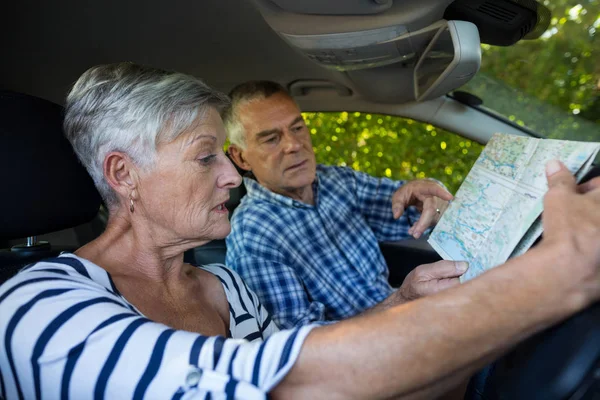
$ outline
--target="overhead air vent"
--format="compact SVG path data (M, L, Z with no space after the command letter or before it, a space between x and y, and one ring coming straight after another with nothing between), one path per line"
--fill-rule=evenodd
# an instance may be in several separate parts
M444 18L448 20L460 20L474 23L479 31L481 43L502 46L510 46L523 39L534 39L540 36L547 28L550 22L550 11L544 6L534 0L455 0L445 9Z
M393 4L393 0L355 0L351 1L345 0L270 0L275 4L285 11L302 14L325 15L362 15L377 14L388 10Z
M486 1L477 8L478 11L491 17L507 23L511 23L519 14L513 10L508 9L503 7L502 3L494 3L490 1Z

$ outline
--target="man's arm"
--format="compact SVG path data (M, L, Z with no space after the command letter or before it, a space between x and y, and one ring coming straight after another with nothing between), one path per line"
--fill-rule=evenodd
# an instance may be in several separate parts
M545 235L541 244L524 255L496 268L465 284L379 313L374 313L315 330L308 336L298 361L284 380L273 392L275 398L310 398L327 392L330 398L387 398L401 396L413 398L442 392L471 374L520 340L554 324L600 299L600 250L597 245L600 235L600 215L594 212L600 205L600 179L578 191L573 178L563 166L550 163L548 169L550 191L546 194L543 218Z
M228 259L229 266L239 274L256 294L261 302L268 311L279 328L285 329L326 321L324 304L310 300L300 278L291 267L280 262L260 257L244 255Z
M409 231L412 226L419 218L420 214L414 207L408 208L398 219L394 219L394 215L392 211L392 198L395 192L406 183L403 181L396 181L386 178L375 178L365 173L348 169L352 175L353 181L351 186L355 193L356 204L361 214L375 235L378 241L395 241L405 239L410 237Z

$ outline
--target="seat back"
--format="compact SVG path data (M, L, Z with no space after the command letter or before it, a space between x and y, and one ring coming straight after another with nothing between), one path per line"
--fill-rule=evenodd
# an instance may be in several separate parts
M6 243L10 240L28 237L23 244L0 250L0 283L5 281L24 265L56 254L65 249L53 247L49 242L38 243L35 238L40 235L76 226L90 221L96 216L101 204L101 199L90 176L79 162L69 142L64 136L62 128L63 107L45 100L24 94L0 90L0 148L2 152L0 159L0 180L3 190L0 200L0 243Z

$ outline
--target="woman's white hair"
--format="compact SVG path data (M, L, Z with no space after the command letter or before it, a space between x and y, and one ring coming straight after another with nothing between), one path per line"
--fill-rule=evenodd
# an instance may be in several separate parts
M90 68L77 81L67 97L64 125L64 131L80 160L92 177L96 186L109 209L119 203L116 194L105 180L103 173L103 163L108 152L117 151L125 153L140 167L147 168L153 166L157 145L162 142L170 142L191 127L199 115L211 107L220 112L229 106L228 96L212 89L195 77L183 74L130 63L117 63Z

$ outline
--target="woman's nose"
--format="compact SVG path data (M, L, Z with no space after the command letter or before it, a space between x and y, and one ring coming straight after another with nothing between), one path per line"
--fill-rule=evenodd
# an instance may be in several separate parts
M219 187L228 188L234 188L239 186L242 182L242 178L236 169L232 162L228 157L224 155L225 162L221 164L223 169L222 173L219 175L218 184Z

